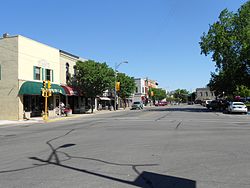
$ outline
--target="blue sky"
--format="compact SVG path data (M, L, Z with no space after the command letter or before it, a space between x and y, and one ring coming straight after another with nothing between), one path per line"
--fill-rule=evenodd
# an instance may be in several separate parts
M211 72L215 70L214 64L210 58L200 54L200 50L199 43L202 33L208 31L209 25L217 21L220 12L225 8L235 12L246 0L136 0L22 0L11 0L7 1L1 1L0 21L0 33L8 32L11 36L19 34L82 57L100 62L106 62L110 67L114 67L115 63L119 63L123 61L128 61L128 64L123 64L119 67L119 71L125 73L129 76L147 78L157 80L160 87L170 90L174 90L179 88L191 91L199 87L204 87L209 81Z

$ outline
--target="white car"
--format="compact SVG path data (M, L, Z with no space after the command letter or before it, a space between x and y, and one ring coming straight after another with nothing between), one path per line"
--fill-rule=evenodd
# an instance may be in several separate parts
M131 110L136 109L143 109L143 103L139 101L135 101L135 103L134 101L131 107Z
M228 113L243 113L247 114L248 110L246 105L242 102L231 102L228 107Z

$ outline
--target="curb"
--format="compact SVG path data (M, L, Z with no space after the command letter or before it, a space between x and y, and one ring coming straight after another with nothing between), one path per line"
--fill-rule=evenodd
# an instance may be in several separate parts
M114 113L128 110L131 108L127 108L125 109L121 109L114 111L108 111L110 110L104 111L106 110L101 111L97 111L93 113L77 114L72 115L64 117L58 117L49 119L46 121L43 120L42 117L37 119L32 119L32 118L28 120L10 121L12 120L0 120L0 127L6 125L4 126L9 125L17 124L19 125L23 124L40 123L50 123L59 121L68 120L81 117L92 115L103 114L110 113Z

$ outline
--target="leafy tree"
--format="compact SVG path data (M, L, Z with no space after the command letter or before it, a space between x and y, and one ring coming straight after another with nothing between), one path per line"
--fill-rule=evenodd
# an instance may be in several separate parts
M125 107L127 106L126 99L130 97L132 93L134 93L136 86L135 82L133 77L130 77L123 73L118 73L117 76L117 81L120 82L120 91L118 91L118 94L122 99L124 101Z
M213 90L215 90L217 94L221 94L222 92L226 92L231 95L236 89L238 85L244 85L250 88L250 41L250 1L248 1L239 9L237 13L230 12L226 9L221 12L218 21L211 25L207 33L203 33L200 44L201 50L201 54L207 55L212 54L212 59L216 65L216 73L211 73L211 78L209 83L209 87Z
M237 86L237 88L235 92L234 93L235 96L240 96L245 98L250 96L250 89L245 86L241 85L242 86Z
M187 100L189 92L185 89L178 89L174 91L174 98L179 99L179 102L187 102Z
M114 87L114 70L107 65L106 63L102 63L96 62L92 60L88 60L88 61L81 62L83 61L78 61L76 64L77 75L76 76L76 82L78 87L85 97L90 98L91 98L91 110L93 114L93 108L95 97L99 95L102 95L105 90L110 89Z
M153 101L157 100L161 100L165 98L166 98L166 90L165 90L161 88L150 88L149 91L149 93L148 93L151 98L152 100L153 98ZM153 93L153 97L152 95Z

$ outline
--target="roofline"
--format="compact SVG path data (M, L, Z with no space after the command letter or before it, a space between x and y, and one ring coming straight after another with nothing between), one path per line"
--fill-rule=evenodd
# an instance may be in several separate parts
M63 50L59 50L60 53L64 53L65 54L73 57L77 59L81 58L80 57L72 54Z

